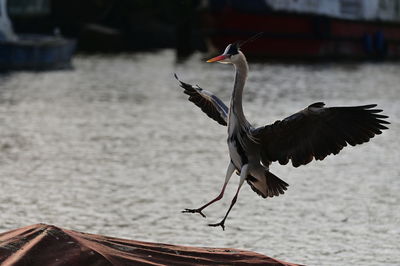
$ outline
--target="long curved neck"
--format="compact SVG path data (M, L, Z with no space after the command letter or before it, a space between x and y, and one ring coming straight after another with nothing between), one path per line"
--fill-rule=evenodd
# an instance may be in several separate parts
M248 65L246 61L246 59L242 53L241 56L234 64L236 72L233 91L231 101L230 108L231 112L233 112L235 117L239 120L240 124L244 124L248 122L247 121L244 115L242 103L242 96L245 83L247 78L248 70Z

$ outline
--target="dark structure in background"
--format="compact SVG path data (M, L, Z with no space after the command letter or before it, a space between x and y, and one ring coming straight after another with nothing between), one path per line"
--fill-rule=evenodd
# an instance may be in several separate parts
M25 0L17 0L9 5L10 14L17 32L29 32L52 33L57 27L64 36L78 39L78 50L85 52L113 52L145 50L163 48L177 48L179 54L188 55L196 49L205 50L200 34L198 21L199 15L198 8L200 1L182 0L184 1L141 0L35 0L42 3L41 7L42 11L35 14L23 12L16 12Z
M371 58L400 58L400 0L320 0L316 1L302 0L279 1L275 0L254 0L248 1L232 0L80 0L9 0L9 8L16 32L30 32L52 34L56 29L64 36L78 39L78 50L85 52L106 52L139 51L162 48L176 48L178 56L184 57L196 50L205 51L222 50L227 43L247 38L261 31L265 33L263 37L246 47L247 54L259 57L274 57L279 59L306 58L318 59L323 58L354 58L358 59Z

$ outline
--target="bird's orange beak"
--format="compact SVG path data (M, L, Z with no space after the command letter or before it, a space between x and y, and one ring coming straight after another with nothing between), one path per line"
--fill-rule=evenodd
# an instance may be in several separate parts
M209 63L214 62L220 61L225 59L228 57L225 55L221 55L214 57L206 61L207 62Z

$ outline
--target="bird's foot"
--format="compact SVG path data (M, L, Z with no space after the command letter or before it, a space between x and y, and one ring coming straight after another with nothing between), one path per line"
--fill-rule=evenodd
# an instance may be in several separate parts
M208 226L214 227L221 226L224 232L225 230L225 224L224 226L225 220L222 220L221 222L213 224L208 224Z
M184 213L199 213L202 217L206 218L206 215L203 213L201 208L197 209L186 209L181 212Z

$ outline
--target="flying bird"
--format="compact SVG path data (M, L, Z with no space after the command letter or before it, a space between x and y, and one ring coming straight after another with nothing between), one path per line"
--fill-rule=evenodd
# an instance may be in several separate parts
M313 159L322 160L330 154L336 155L348 144L353 146L367 142L376 135L380 134L387 128L384 124L391 124L385 120L388 116L380 114L382 110L375 108L377 104L343 107L325 107L324 102L315 102L304 109L282 120L278 120L272 124L256 128L250 124L243 113L242 96L248 73L248 62L239 47L244 43L234 43L228 45L223 53L207 61L234 65L235 71L234 85L229 108L214 94L198 86L194 86L179 80L175 73L175 78L180 82L185 94L189 95L189 99L211 118L227 128L230 160L226 173L225 180L219 195L208 203L196 209L186 209L181 212L190 213L198 213L206 218L202 210L223 197L225 189L232 175L236 171L240 177L239 185L229 207L228 211L220 222L211 224L208 226L221 226L225 231L225 222L229 213L237 200L240 189L245 181L250 185L251 189L263 198L278 196L287 190L288 184L268 170L271 162L278 162L285 166L290 160L294 167L309 164Z

